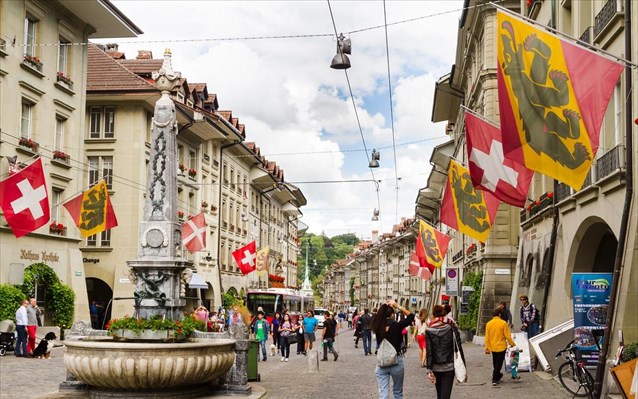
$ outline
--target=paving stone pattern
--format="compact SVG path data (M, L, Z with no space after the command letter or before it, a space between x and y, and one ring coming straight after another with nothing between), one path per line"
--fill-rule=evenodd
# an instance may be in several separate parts
M295 354L295 344L289 362L280 362L281 356L269 357L267 362L259 362L260 382L252 382L256 392L267 392L262 398L302 399L309 398L377 398L377 386L374 374L375 356L364 356L361 341L358 350L353 347L352 330L343 330L335 343L340 355L336 363L331 355L328 362L319 362L319 372L308 373L306 356ZM571 398L554 379L546 379L544 373L521 373L521 380L513 381L506 376L498 387L491 387L491 356L483 354L483 347L465 343L464 348L468 365L469 382L454 385L452 397L456 399L500 398L561 399ZM66 373L63 361L64 348L54 348L51 359L30 359L18 358L11 354L0 358L0 399L45 397L58 391L58 386L65 378ZM405 359L404 398L432 398L436 397L434 386L427 381L424 370L419 364L418 347L412 342ZM320 342L316 342L315 349L320 350Z

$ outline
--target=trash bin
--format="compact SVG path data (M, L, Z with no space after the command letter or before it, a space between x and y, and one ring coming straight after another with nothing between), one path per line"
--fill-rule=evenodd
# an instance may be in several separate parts
M247 375L248 381L260 381L260 376L258 372L258 361L259 341L252 339L254 340L249 340L249 343L247 355Z

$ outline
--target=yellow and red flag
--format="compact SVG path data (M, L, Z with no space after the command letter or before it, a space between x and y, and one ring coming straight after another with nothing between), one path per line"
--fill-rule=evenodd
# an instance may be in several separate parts
M269 268L269 246L265 246L267 247L263 247L257 251L256 260L256 275L263 275L268 274Z
M486 241L495 218L499 203L498 199L488 192L474 189L470 175L469 170L454 160L451 160L448 172L448 177L441 207L440 221L466 235L482 242Z
M107 186L103 179L102 181L76 197L63 204L79 229L83 237L87 237L112 228L117 226L118 224L109 196Z
M420 267L427 267L432 272L434 272L434 268L440 268L443 262L451 237L448 236L421 220L419 222L419 234L416 240L416 253L419 259Z
M508 13L499 10L497 14L498 60L498 96L505 157L562 182L578 190L582 187L597 152L601 125L609 100L623 68L621 65L584 48L568 42L544 30L538 29Z

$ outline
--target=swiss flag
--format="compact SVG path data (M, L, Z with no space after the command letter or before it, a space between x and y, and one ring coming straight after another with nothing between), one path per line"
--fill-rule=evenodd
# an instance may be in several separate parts
M206 247L206 235L207 227L204 214L203 212L193 217L183 224L182 229L182 243L187 248L190 253L200 251Z
M256 245L255 240L243 247L231 253L237 263L240 270L244 275L256 270Z
M12 230L14 234L18 238L36 230L50 221L50 209L47 188L41 160L39 159L30 165L0 182L0 206L4 213L5 218Z
M418 277L426 281L430 279L432 275L432 273L429 267L420 267L420 261L419 257L416 252L412 252L411 254L409 267L408 270L409 275Z
M495 197L504 202L519 207L524 207L531 181L534 172L522 165L504 157L502 133L500 129L466 111L465 115L466 129L466 137L470 174L474 187L492 193Z

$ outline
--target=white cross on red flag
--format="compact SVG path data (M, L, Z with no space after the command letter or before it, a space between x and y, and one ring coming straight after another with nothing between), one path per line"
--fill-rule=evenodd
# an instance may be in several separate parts
M50 221L50 211L48 193L41 160L39 159L28 166L0 182L0 206L4 213L5 218L12 230L15 236L18 238L36 230Z
M182 227L182 242L189 252L192 253L200 251L206 247L206 235L207 227L204 214L203 212L185 222Z
M416 252L412 252L410 257L410 261L408 271L409 275L418 277L424 280L428 281L432 277L432 273L428 267L420 267L420 261L419 257Z
M245 246L233 252L231 252L241 272L245 275L256 270L256 244L254 240Z
M524 207L531 181L534 172L517 162L505 158L503 150L503 140L501 130L487 122L466 111L465 115L466 129L466 136L470 175L474 186L478 189L490 192L501 201L519 207Z

